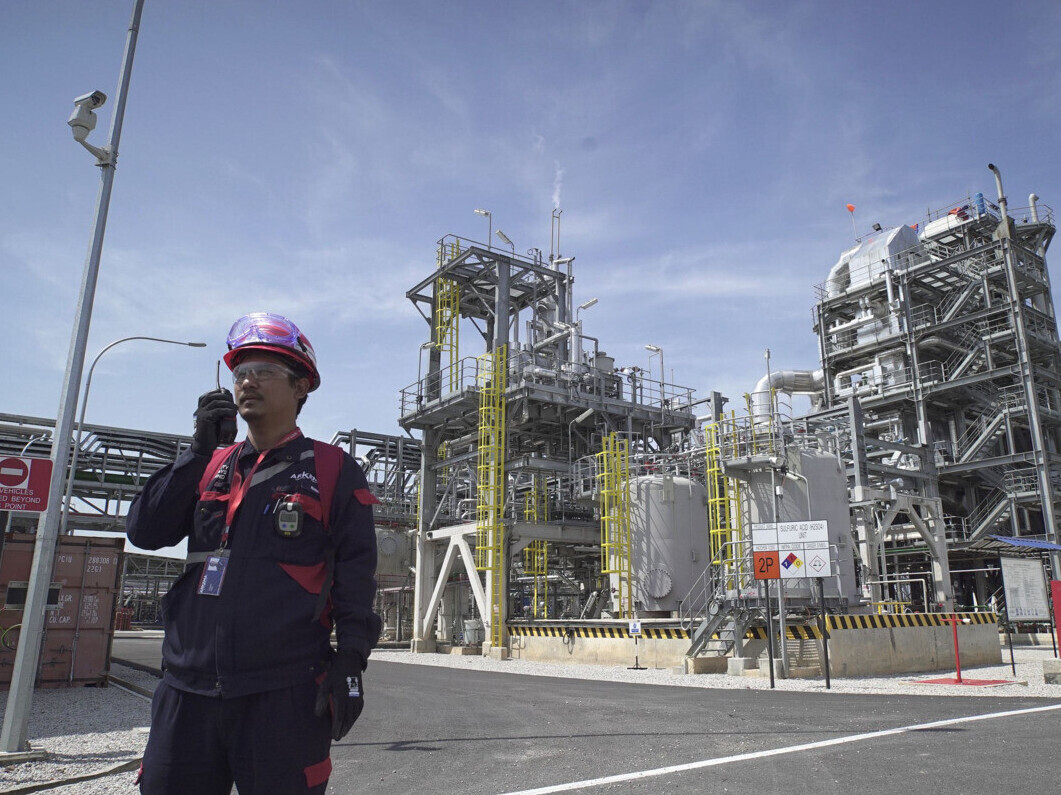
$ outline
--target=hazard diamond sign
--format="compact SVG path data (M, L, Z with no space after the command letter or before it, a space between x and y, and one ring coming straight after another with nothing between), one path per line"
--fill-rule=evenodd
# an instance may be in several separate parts
M819 578L833 576L827 521L810 521L752 524L752 549L756 580Z
M0 510L7 510L29 512L42 512L47 508L52 467L51 459L16 457L0 458Z

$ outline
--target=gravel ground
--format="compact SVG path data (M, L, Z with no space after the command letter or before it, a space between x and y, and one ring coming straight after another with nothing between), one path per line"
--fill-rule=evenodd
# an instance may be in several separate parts
M145 698L115 687L38 689L34 695L28 730L31 748L44 750L49 754L46 760L4 765L0 770L0 792L35 791L28 788L104 771L124 763L137 763L146 744L150 718L150 703ZM135 769L92 780L46 789L50 793L65 795L110 795L123 792L134 793ZM112 667L113 676L152 691L159 680L151 675L115 663ZM0 716L6 707L6 696L0 702Z
M16 793L45 790L56 795L134 795L135 770L110 773L96 779L52 787L49 783L106 771L124 763L136 765L146 743L150 713L148 700L115 687L38 690L34 697L29 728L31 745L49 752L47 760L7 765L0 769L0 792ZM954 672L876 677L834 679L828 692L822 679L775 680L778 691L808 691L835 694L919 694L923 695L1061 698L1061 685L1047 685L1043 683L1042 660L1052 658L1051 648L1017 648L1015 677L1009 664L963 668L963 679L1005 680L1008 684L990 687L916 684L917 679L952 677ZM445 655L414 655L404 651L376 650L373 660L539 676L706 688L769 689L768 677L733 677L711 674L688 676L661 669L635 671L624 668L587 665L540 663L516 659L501 661L475 656ZM115 664L113 676L151 691L159 681L150 674ZM0 716L7 702L0 698ZM1008 649L1002 653L1008 662Z

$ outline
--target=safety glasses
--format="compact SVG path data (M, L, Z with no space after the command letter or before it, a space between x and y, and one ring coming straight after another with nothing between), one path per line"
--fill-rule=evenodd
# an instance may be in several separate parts
M232 371L233 384L238 385L248 379L256 383L288 377L295 377L296 375L293 371L279 364L268 362L250 362L237 365Z
M255 342L289 348L301 349L299 328L283 316L262 312L245 316L236 322L230 329L227 340L229 350Z

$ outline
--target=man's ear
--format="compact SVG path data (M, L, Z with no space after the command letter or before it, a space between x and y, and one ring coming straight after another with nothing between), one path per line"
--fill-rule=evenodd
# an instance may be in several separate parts
M308 395L310 384L309 378L304 377L296 378L295 385L295 393L296 399L300 400L305 399Z

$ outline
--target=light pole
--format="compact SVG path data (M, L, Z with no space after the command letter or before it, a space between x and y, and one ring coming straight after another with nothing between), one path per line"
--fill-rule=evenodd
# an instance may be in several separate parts
M475 214L488 217L488 239L487 237L488 250L492 248L492 237L493 233L492 228L492 213L484 209L478 208L474 210Z
M663 353L663 349L658 346L647 344L643 347L650 352L649 364L653 355L659 355L661 369L660 390L661 412L662 419L662 413L665 408L665 385L664 387L665 375Z
M650 352L650 361L653 356L658 354L660 359L661 371L661 378L660 382L661 386L661 391L665 379L664 372L663 349L658 346L645 344L645 349Z
M206 342L186 342L146 336L131 336L114 341L103 348L96 356L91 363L86 381L78 423L78 431L76 441L73 448L64 497L62 518L60 528L60 535L68 534L68 520L71 507L73 487L81 444L84 431L84 422L94 369L103 354L117 345L129 341L142 340L200 348L206 347Z
M40 655L40 638L44 627L47 593L53 569L60 514L54 498L62 489L83 367L105 229L133 60L144 0L136 0L128 30L108 145L102 149L90 148L100 169L100 186L97 200L95 225L85 265L51 453L53 465L49 488L49 505L39 520L23 616L22 641L16 653L0 740L0 758L27 750L26 736L34 683ZM85 139L95 124L93 109L102 105L106 98L101 92L94 92L75 99L75 110L68 122L77 141L85 145Z
M515 257L514 248L514 244L502 230L498 229L496 232L496 234L503 242L511 247L512 251L512 256Z
M593 306L598 303L598 298L595 297L591 299L578 306L576 310L576 324L580 323L579 316L578 318L580 312Z

